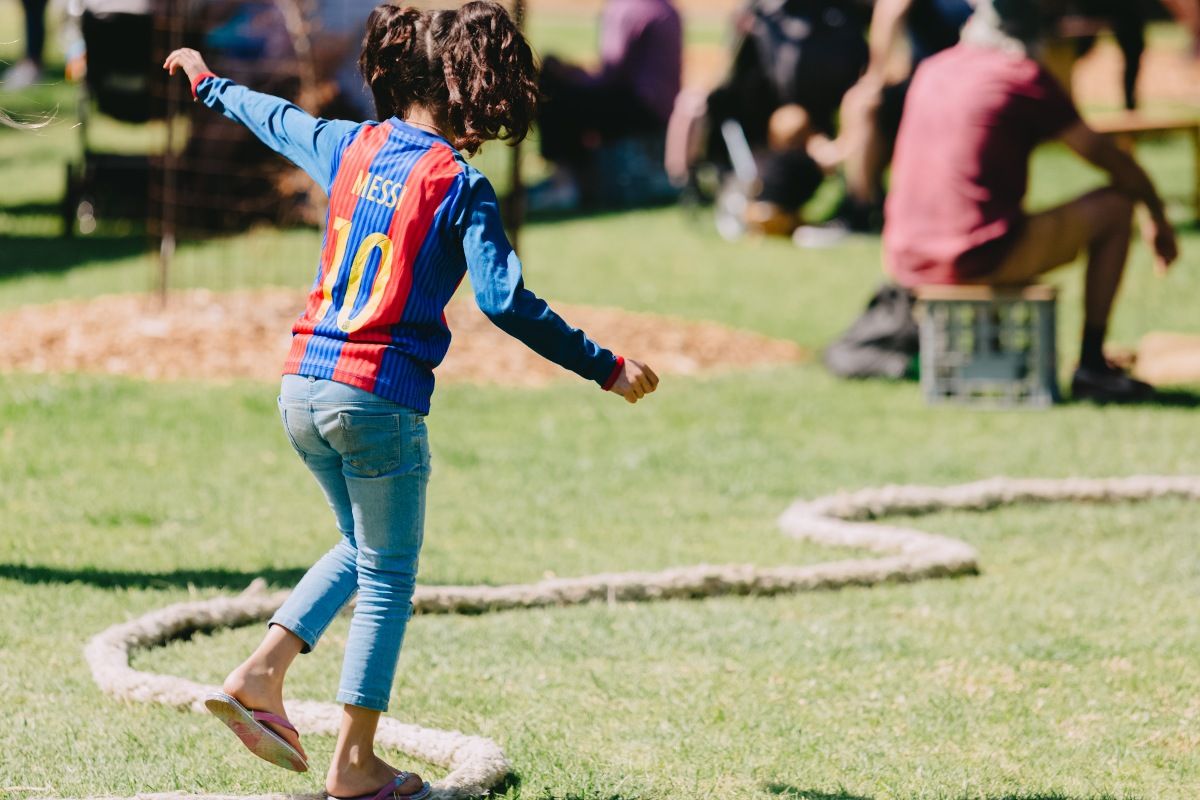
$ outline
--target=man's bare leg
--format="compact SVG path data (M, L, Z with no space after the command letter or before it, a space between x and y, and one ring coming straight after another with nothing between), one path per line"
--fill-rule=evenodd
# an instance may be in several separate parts
M1098 215L1107 221L1107 226L1100 228L1089 244L1085 291L1085 319L1079 363L1072 380L1072 396L1078 400L1088 399L1103 402L1135 402L1153 399L1153 387L1130 376L1124 371L1109 364L1104 353L1104 343L1113 304L1125 270L1132 231L1133 201L1112 189L1098 198Z
M1102 349L1113 304L1121 282L1127 260L1132 228L1133 203L1126 197L1111 190L1104 197L1104 215L1111 218L1111 224L1100 230L1088 247L1088 261L1085 282L1085 317L1080 356L1080 366L1091 369L1103 369L1108 365Z
M1082 250L1087 252L1084 300L1084 327L1075 386L1079 387L1081 379L1120 383L1112 393L1143 397L1149 388L1111 370L1104 356L1103 346L1112 309L1126 265L1132 230L1133 200L1115 189L1106 188L1091 192L1067 204L1029 217L1022 234L998 270L980 281L992 285L1024 284L1060 266L1072 263Z

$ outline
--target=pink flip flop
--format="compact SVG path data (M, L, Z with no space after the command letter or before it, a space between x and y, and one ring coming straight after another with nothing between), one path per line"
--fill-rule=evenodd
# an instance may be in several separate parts
M421 788L415 792L406 794L398 792L399 787L405 783L412 774L407 772L399 772L395 778L376 792L350 798L341 798L326 794L327 800L424 800L431 795L431 786L428 782L424 782Z
M280 716L267 712L250 710L228 694L218 692L207 695L205 699L205 707L232 731L253 754L275 765L297 772L305 772L308 768L307 762L300 752L264 723L268 723L298 733L292 724Z

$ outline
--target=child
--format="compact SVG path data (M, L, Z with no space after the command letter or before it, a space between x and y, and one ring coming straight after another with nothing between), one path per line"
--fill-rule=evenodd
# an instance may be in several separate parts
M634 402L654 391L659 380L646 365L614 355L568 325L522 284L521 265L503 233L495 192L482 174L466 164L457 149L472 154L488 139L522 140L535 117L537 72L531 50L501 5L471 1L458 10L428 12L381 4L369 17L360 66L384 123L317 120L286 101L254 92L211 74L196 50L176 50L164 68L186 72L197 100L252 129L263 142L307 171L330 195L328 221L316 279L305 312L296 322L278 404L290 442L317 479L334 513L342 539L310 569L272 620L262 643L206 703L256 755L301 772L308 766L296 732L284 717L283 680L295 656L311 649L342 606L358 591L337 697L345 713L324 789L334 798L424 798L431 789L418 775L396 771L373 753L379 714L386 709L407 620L422 540L429 458L425 424L435 375L451 341L442 310L467 272L480 308L497 325L547 358Z

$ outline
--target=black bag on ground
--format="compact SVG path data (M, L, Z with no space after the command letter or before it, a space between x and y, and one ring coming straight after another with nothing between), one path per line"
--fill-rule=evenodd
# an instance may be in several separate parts
M898 285L884 284L874 294L865 311L839 339L825 350L824 359L827 368L837 376L847 378L870 378L874 377L898 379L910 376L919 348L918 328L913 315L914 297L908 290Z

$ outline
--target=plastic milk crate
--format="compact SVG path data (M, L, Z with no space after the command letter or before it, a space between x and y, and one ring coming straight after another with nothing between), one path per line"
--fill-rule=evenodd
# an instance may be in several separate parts
M1058 400L1056 341L1056 290L1050 286L1037 284L1024 287L998 288L979 286L929 286L916 289L920 337L920 380L925 397L930 404L949 401L1007 406L1049 406Z

